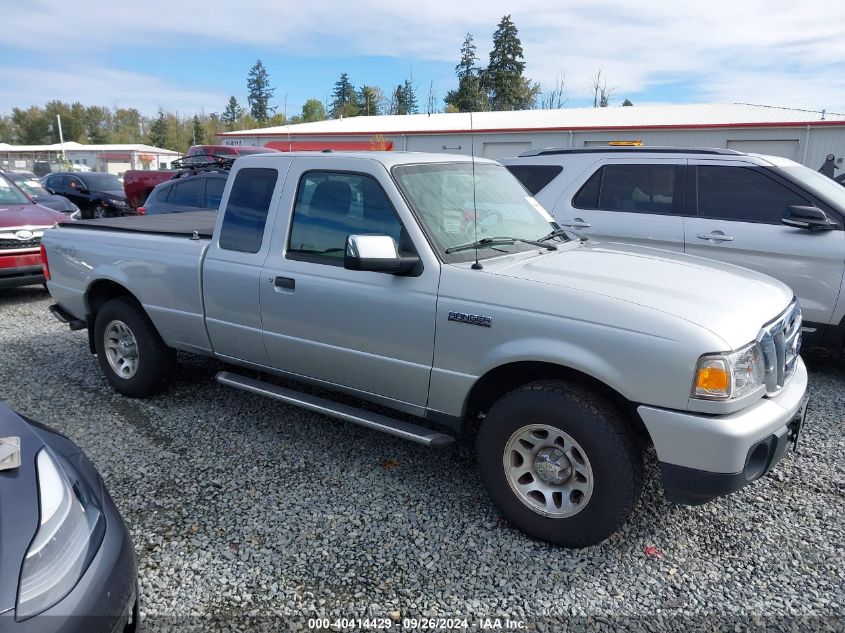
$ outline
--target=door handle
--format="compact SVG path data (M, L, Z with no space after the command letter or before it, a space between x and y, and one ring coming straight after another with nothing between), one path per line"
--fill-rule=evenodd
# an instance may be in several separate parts
M573 228L591 228L591 223L587 222L580 218L576 218L570 221L560 222L562 226Z
M277 276L274 280L274 285L276 289L283 290L287 290L291 291L295 290L295 280L292 278Z
M722 241L733 241L735 237L726 235L720 232L712 232L708 234L704 234L700 233L697 236L698 238L703 240Z

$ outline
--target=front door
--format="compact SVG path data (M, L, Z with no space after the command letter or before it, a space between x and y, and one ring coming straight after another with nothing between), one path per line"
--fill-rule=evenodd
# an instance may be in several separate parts
M809 198L805 192L762 167L729 161L699 161L692 167L698 195L690 198L692 216L686 219L686 252L692 254L753 269L779 279L793 289L801 305L805 326L811 331L826 326L830 321L842 281L845 263L841 217L834 217L840 223L839 230L813 232L784 225L780 220L789 205L814 205L823 203Z
M414 246L421 238L400 196L385 193L395 190L385 169L378 162L356 159L332 161L333 170L324 170L325 161L296 157L278 216L292 218L286 226L276 226L262 275L261 308L265 345L271 367L359 392L365 397L371 393L404 409L426 406L432 360L439 267L431 254L417 276L397 276L392 274L346 270L343 266L346 237L351 234L376 234L393 236L402 252L421 252Z

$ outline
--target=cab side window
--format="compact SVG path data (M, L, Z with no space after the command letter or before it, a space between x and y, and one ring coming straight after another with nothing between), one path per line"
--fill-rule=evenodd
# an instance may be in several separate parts
M698 179L698 217L780 225L782 217L789 206L794 205L802 206L812 204L791 190L755 168L724 166L701 166L697 167Z
M267 168L244 168L237 172L226 207L220 233L219 244L221 249L252 253L256 253L260 250L270 205L278 176L278 170Z
M682 214L684 209L683 179L684 175L684 166L668 164L610 164L602 167L592 175L573 198L573 204L576 208L636 213L669 214Z
M298 187L287 251L287 256L292 259L303 259L320 263L342 264L347 236L355 234L387 235L394 238L401 249L409 250L402 226L383 189L375 179L368 175L350 173L313 171L303 175Z

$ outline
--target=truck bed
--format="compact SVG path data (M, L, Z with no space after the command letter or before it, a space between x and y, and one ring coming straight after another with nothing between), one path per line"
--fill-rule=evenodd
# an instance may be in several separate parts
M61 228L77 228L94 229L106 231L124 231L177 236L191 236L195 233L201 238L211 239L217 216L217 211L196 211L182 213L160 214L149 216L129 216L91 220L79 220L75 222L63 223Z

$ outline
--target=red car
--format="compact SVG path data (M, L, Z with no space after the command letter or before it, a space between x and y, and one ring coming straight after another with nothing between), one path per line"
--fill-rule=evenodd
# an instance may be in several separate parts
M51 227L56 223L68 221L68 216L37 204L6 177L0 173L0 289L41 283L45 282L40 257L40 242L44 229Z

